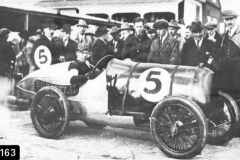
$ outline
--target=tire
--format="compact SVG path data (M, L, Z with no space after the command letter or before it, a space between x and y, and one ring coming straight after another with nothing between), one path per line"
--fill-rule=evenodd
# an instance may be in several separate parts
M206 143L208 130L206 119L204 114L198 105L193 101L186 98L172 96L174 97L168 97L163 100L156 105L152 112L150 122L150 129L153 139L157 145L160 150L168 156L172 158L182 159L191 158L195 157L198 154L200 154Z
M83 122L88 126L88 127L96 129L102 129L106 127L106 125L98 124L92 122L86 121Z
M69 110L69 103L65 96L59 89L50 86L46 87L45 87L38 91L32 102L31 109L31 117L34 127L39 134L43 137L53 139L59 138L64 132L67 127L68 127L70 119L69 116L70 111Z
M220 145L224 144L228 142L235 137L239 129L239 109L236 103L231 96L223 92L219 91L217 95L213 95L211 98L211 107L209 111L208 109L208 116L207 114L209 131L208 139L207 143L214 145Z

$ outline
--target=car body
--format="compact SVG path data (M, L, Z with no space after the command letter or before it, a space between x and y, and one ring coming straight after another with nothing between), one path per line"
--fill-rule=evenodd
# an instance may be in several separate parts
M190 158L199 154L204 147L208 136L208 126L205 115L206 109L211 105L211 89L213 72L207 68L148 63L140 63L127 60L122 61L109 56L103 57L96 65L96 69L103 61L106 65L99 75L89 80L80 86L75 86L70 84L71 75L67 68L71 62L66 62L50 66L36 71L23 78L17 85L18 88L27 99L33 100L31 107L31 117L35 128L41 136L48 138L57 138L62 135L70 120L83 120L88 126L101 129L106 126L119 127L129 129L133 129L150 131L157 146L167 155L174 158ZM235 104L228 99L223 102L230 101L230 107ZM49 130L48 124L51 126ZM178 144L182 141L182 145Z

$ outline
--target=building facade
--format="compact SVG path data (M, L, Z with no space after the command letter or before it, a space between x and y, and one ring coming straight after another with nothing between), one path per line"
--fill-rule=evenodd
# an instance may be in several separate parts
M152 23L159 19L163 18L169 21L172 19L178 20L183 19L185 24L189 24L193 21L198 20L202 21L204 23L211 19L220 22L222 21L221 14L221 5L219 0L113 0L52 0L44 0L34 5L45 7L53 8L57 9L61 12L72 12L108 19L109 21L114 20L124 22L132 22L134 18L139 16L145 19L148 23Z

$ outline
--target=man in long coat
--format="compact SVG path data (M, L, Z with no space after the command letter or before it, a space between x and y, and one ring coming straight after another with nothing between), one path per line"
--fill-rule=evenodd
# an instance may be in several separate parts
M158 38L153 41L151 47L148 59L148 62L152 63L169 64L175 64L175 65L179 64L179 43L177 39L169 36L168 31L168 23L166 20L162 19L157 21L156 21L153 26L153 27L157 29L158 37Z

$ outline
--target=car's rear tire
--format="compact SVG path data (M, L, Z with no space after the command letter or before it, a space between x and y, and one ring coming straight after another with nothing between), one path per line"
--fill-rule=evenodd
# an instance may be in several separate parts
M234 99L227 94L223 92L219 91L218 94L212 96L211 99L211 108L209 109L207 114L209 131L208 139L207 143L214 145L221 145L226 143L236 136L237 133L239 129L239 109Z
M152 112L150 123L150 130L153 138L159 149L167 155L172 158L185 159L194 157L198 154L200 154L206 143L208 130L207 125L206 119L203 112L197 104L191 100L181 97L177 97L168 97L163 100L156 105Z
M91 122L85 120L84 122L88 127L96 129L102 129L106 127L106 125L99 124Z
M45 87L38 91L32 102L31 109L31 117L33 125L36 130L42 137L54 139L59 138L64 132L67 127L68 127L70 119L69 116L70 111L69 110L69 103L64 94L58 89L54 87L48 86L49 87Z

